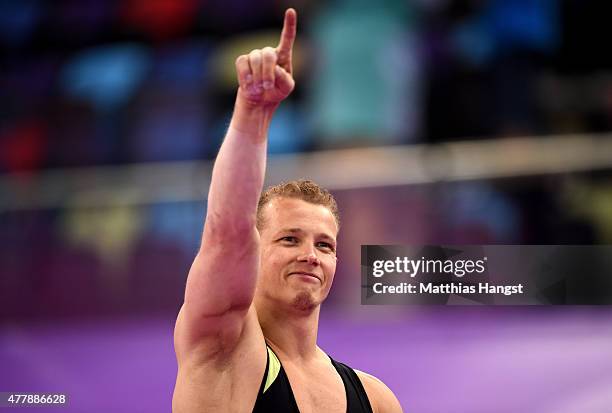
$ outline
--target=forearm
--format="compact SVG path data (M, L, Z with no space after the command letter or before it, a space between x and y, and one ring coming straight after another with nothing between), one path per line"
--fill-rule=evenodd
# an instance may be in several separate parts
M214 225L228 231L229 234L249 228L255 229L256 212L257 204L263 185L265 175L267 140L268 129L276 106L260 106L252 105L242 97L239 90L231 122L214 165L208 199L207 220L207 226Z
M273 107L252 106L242 98L238 92L233 116L214 165L208 199L207 215L199 254L188 277L185 298L186 302L198 302L198 311L208 314L222 312L230 308L249 304L252 299L256 281L256 275L258 239L255 225L257 204L262 189L265 174L267 138L268 128L274 111ZM223 283L219 282L219 274L223 274ZM210 295L211 287L214 287L215 294ZM207 301L200 300L207 296Z

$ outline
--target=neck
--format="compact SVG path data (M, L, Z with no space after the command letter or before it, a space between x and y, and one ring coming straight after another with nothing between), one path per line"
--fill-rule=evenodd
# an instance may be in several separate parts
M318 355L317 338L320 305L317 305L311 309L307 310L287 309L277 305L256 305L257 312L260 324L265 338L274 351L282 355L291 360L300 361L307 361L313 359Z

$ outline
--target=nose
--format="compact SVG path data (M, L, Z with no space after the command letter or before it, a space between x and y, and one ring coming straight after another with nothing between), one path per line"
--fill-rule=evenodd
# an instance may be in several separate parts
M301 255L298 257L298 261L303 262L305 262L311 265L315 265L316 266L320 264L320 261L314 249L312 247L307 250L303 251Z

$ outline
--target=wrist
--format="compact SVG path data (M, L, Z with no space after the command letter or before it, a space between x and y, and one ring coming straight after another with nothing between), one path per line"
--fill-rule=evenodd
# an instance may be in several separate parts
M230 127L242 133L251 135L257 138L265 139L273 116L275 111L279 103L265 105L260 102L255 102L250 100L245 97L239 88L236 100L234 110L230 124Z

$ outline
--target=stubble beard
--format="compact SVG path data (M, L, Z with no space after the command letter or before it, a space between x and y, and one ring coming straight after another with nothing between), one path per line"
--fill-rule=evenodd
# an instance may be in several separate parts
M306 291L301 291L297 293L292 302L292 307L296 310L303 312L309 312L313 310L317 305L312 294Z

